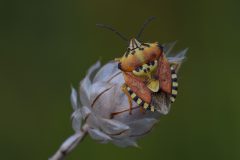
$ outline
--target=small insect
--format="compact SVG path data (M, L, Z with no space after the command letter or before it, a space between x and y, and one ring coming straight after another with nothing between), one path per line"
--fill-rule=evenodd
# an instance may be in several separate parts
M97 26L109 29L119 35L123 40L128 41L128 47L126 51L122 57L115 60L118 61L118 68L122 71L124 78L125 82L122 86L122 91L127 95L130 107L130 115L132 110L132 100L136 102L138 105L146 110L149 110L153 112L156 111L158 106L155 106L156 102L153 102L153 95L159 94L166 94L169 99L172 103L175 101L178 91L177 75L175 71L175 67L170 65L164 53L163 46L157 42L152 43L148 43L140 42L139 39L142 33L145 28L155 17L150 17L145 21L138 34L135 38L131 38L130 41L123 35L110 26L105 25L101 24L97 24Z

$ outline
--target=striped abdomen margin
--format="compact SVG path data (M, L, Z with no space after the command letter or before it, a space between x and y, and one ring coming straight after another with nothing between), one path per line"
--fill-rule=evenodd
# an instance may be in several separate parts
M175 72L175 70L173 66L169 67L171 68L171 72L172 86L171 94L170 99L171 103L173 103L175 101L178 91L177 92L178 88L177 75Z
M131 97L138 105L143 107L143 108L147 110L151 110L153 113L155 111L155 107L145 102L136 95L130 88L131 87L127 87L127 89Z

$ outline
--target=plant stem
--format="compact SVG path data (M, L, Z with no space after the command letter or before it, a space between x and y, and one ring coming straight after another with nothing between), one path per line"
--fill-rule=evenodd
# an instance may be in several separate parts
M89 126L85 125L83 126L81 131L77 132L73 135L68 138L68 139L63 142L63 143L53 156L48 160L64 160L69 153L82 141L87 134L88 127Z

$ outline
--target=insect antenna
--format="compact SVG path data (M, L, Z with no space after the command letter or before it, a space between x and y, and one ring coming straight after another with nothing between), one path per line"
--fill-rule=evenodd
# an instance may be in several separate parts
M99 27L107 29L115 33L116 34L122 39L127 42L128 42L128 38L125 37L127 36L125 36L121 33L115 29L111 26L103 24L96 24L97 27Z
M139 32L138 33L136 38L139 39L142 33L148 24L156 18L157 17L151 16L153 17L148 17L150 18L146 19Z

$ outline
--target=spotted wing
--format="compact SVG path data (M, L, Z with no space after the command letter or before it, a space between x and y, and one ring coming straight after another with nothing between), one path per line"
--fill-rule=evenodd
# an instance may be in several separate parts
M158 72L156 73L158 73L161 89L163 91L169 94L171 94L171 85L172 81L171 76L171 72L170 65L166 57L162 54L162 55L159 60Z
M141 78L135 76L130 72L126 72L124 73L123 73L126 85L135 93L137 97L136 98L138 97L145 102L149 104L150 104L151 100L151 92L147 86L146 86ZM131 97L134 98L136 97Z

